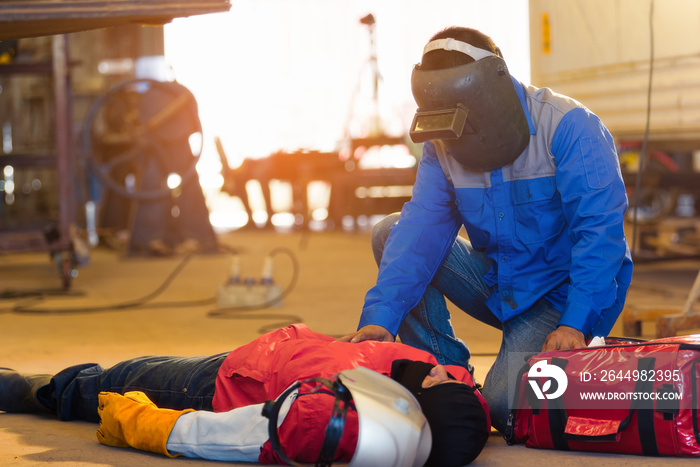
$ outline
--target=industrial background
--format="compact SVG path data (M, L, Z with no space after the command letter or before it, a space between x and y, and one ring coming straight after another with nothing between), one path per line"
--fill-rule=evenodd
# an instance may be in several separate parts
M205 355L231 350L274 328L301 321L316 331L338 337L356 329L365 294L377 275L370 247L371 226L384 215L398 211L409 198L422 146L411 143L406 132L415 108L410 91L410 71L429 36L454 24L482 29L501 47L512 74L525 83L550 88L581 101L602 119L615 138L630 203L626 227L636 266L627 304L613 335L646 338L699 333L700 315L696 310L700 284L700 3L694 0L529 0L339 1L305 0L96 1L4 0L0 8L0 367L51 374L76 363L97 362L107 366L140 354ZM47 416L0 414L0 465L183 465L216 465L209 461L170 460L132 450L108 448L97 443L94 424L60 422ZM494 434L474 465L537 465L556 462L567 465L689 465L692 460L545 451L510 445ZM477 379L482 381L500 346L500 332L453 313L455 331L471 348Z

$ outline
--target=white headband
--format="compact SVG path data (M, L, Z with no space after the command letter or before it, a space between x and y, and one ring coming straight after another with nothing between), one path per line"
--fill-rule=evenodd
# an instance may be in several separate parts
M471 57L476 61L491 56L495 56L495 54L487 50L481 49L464 42L451 38L447 38L443 39L440 39L429 42L424 48L423 55L433 50L440 49L451 51L459 51Z

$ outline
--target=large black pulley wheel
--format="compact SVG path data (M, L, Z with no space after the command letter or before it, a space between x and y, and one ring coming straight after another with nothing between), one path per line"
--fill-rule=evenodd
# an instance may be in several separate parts
M119 84L95 101L88 114L83 133L83 156L89 172L94 175L109 189L125 197L140 200L153 200L172 196L181 190L184 185L196 178L196 167L203 145L202 130L195 98L187 88L175 82L163 82L147 79L136 79Z

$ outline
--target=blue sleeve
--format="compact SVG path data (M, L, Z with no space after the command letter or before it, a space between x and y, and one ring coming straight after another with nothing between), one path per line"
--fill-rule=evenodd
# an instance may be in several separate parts
M459 212L455 203L454 188L446 178L439 163L432 143L425 143L411 200L403 206L398 224L394 225L385 245L376 285L366 295L362 314L358 328L371 324L382 326L395 336L403 319L422 297L427 286L450 252L461 225Z
M556 176L557 187L560 193L564 214L569 225L569 234L574 244L572 252L568 297L559 324L569 326L588 334L601 319L603 311L613 306L618 296L617 276L629 254L624 233L624 215L628 206L626 193L612 136L597 117L585 108L579 108L569 112L562 120L553 137L552 150L557 167Z

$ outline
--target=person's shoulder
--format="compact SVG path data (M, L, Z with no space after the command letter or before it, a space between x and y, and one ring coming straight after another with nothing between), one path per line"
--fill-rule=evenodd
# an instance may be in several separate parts
M585 107L582 103L575 99L566 95L557 92L550 88L546 87L539 88L531 85L524 86L527 98L534 104L549 107L562 113L566 113L575 109L585 109Z

